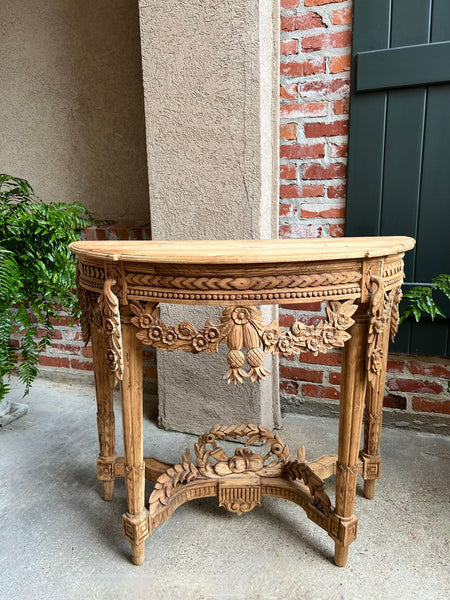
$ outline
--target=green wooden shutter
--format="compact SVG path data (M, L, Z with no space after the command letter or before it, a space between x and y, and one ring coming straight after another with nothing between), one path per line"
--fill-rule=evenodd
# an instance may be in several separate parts
M427 283L438 273L450 273L450 0L354 0L354 10L346 230L346 235L409 235L417 239L416 249L408 253L405 260L406 282L405 289L416 283ZM450 320L424 320L417 324L409 320L402 325L392 351L450 356ZM438 302L450 315L450 303L441 295Z

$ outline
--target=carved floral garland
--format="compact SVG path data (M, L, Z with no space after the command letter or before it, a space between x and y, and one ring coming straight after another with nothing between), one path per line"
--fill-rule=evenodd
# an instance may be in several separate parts
M121 327L119 305L119 301L116 295L113 293L112 288L116 283L116 279L107 279L104 284L103 292L98 299L98 303L102 317L102 329L108 340L107 358L109 367L114 375L114 385L123 378L123 361L122 348Z
M299 321L294 323L288 331L284 331L275 320L267 326L264 322L261 313L256 307L246 306L229 306L223 311L219 324L214 324L209 321L199 330L187 320L176 326L167 326L159 317L159 309L153 304L149 303L144 306L135 302L129 305L135 316L131 321L140 330L136 335L144 344L166 351L182 350L190 353L217 352L219 343L227 343L229 350L227 357L229 368L225 377L230 384L242 383L244 378L249 378L252 382L261 381L270 373L262 365L265 353L298 354L305 349L315 355L333 348L342 347L350 337L346 330L354 323L352 316L357 308L352 299L345 302L331 301L326 309L327 318L315 326L308 326ZM247 372L242 369L246 361L250 368ZM244 347L247 351L246 356L241 352Z
M367 347L367 357L368 379L370 384L374 386L383 368L385 360L383 345L383 339L386 327L389 327L389 333L393 341L398 329L399 315L398 306L402 297L401 287L395 288L388 293L384 292L384 287L383 280L377 276L371 276L372 288L373 289L370 302L370 316Z

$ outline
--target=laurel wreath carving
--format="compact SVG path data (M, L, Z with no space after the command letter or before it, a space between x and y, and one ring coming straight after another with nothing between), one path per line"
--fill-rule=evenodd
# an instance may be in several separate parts
M92 279L101 280L101 281L105 279L105 272L104 268L100 267L81 263L81 273L85 276Z
M383 278L387 278L392 276L403 271L403 260L401 259L386 264L383 270Z
M225 426L218 424L203 434L195 445L196 465L201 475L208 477L224 476L233 473L246 473L253 472L263 476L277 476L282 474L282 466L291 459L288 446L283 443L279 435L262 426L244 423L240 425ZM244 448L238 448L235 452L234 456L230 457L217 445L216 440L225 440L228 439L247 438ZM270 446L269 451L264 456L255 453L247 447L256 442L263 442L265 446ZM218 461L214 464L211 459Z
M330 500L324 489L324 483L306 462L293 461L288 447L277 434L262 426L245 423L228 426L217 424L200 436L195 446L196 464L193 463L188 448L182 458L182 462L171 467L158 478L149 501L150 517L168 505L171 497L180 485L199 480L220 480L229 476L253 474L262 477L286 477L293 480L301 480L308 488L313 500L313 505L328 518L332 509ZM231 457L217 444L217 441L233 440L247 438L244 447L237 448ZM265 455L254 452L247 446L256 442L262 442L268 451ZM233 480L239 488L238 480Z
M171 467L160 476L157 480L149 501L149 508L151 516L167 505L172 495L178 485L201 479L219 479L228 475L237 474L255 473L261 476L272 477L283 475L284 465L291 460L288 446L283 443L279 435L262 426L245 423L239 425L225 426L217 424L200 436L195 446L196 464L192 462L189 448L182 457L182 462ZM217 440L237 439L247 438L244 448L237 448L233 456L227 455L225 451L217 445ZM270 447L268 452L264 456L251 451L247 446L259 441Z
M287 332L274 321L266 326L259 310L251 306L231 306L224 308L219 325L207 321L203 328L197 329L192 323L185 321L175 326L167 326L159 317L159 310L155 304L130 303L130 308L134 315L131 321L138 329L137 337L145 344L164 351L180 350L193 353L201 353L218 352L219 343L226 343L229 350L227 357L229 368L225 376L229 383L237 384L248 378L253 382L260 382L271 373L263 367L264 353L271 354L276 352L285 355L298 354L305 349L315 355L333 348L342 347L350 337L346 330L354 323L352 316L357 308L351 299L345 302L331 301L326 309L327 318L316 325L308 326L300 321L295 322ZM245 363L250 367L248 371L243 370ZM241 350L247 350L246 355Z

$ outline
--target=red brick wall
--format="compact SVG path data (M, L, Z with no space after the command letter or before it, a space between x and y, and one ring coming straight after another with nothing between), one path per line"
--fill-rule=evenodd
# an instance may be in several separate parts
M349 83L352 0L281 0L281 64L280 225L280 237L310 237L341 236L344 232ZM449 382L450 378L450 359L396 355L389 358L385 405L413 415L418 412L450 414ZM281 358L280 377L282 405L284 410L304 411L306 406L320 414L322 407L338 405L340 374L340 352L315 356L305 353L300 356L300 361ZM83 348L78 329L71 330L67 325L67 316L63 315L62 320L56 327L55 343L42 358L42 364L51 367L91 370L91 348ZM138 228L125 224L116 224L110 227L90 228L85 233L86 239L149 239L149 227ZM320 303L306 307L286 307L281 309L280 322L288 327L299 317L308 324L321 317ZM155 352L147 348L144 353L144 375L150 379L156 379Z
M344 231L349 81L351 31L351 1L300 0L281 0L281 61L280 158L280 237L307 237L342 236Z
M281 22L280 159L280 237L307 237L342 236L344 232L349 83L350 69L352 0L281 0ZM410 413L421 412L450 414L449 380L450 376L450 360L431 357L417 357L402 355L392 355L389 360L385 401L385 406ZM280 386L282 405L285 410L303 410L308 406L332 405L338 403L340 376L340 352L316 356L304 353L299 357L301 362L280 358ZM309 307L309 312L290 306L281 310L280 320L284 326L290 326L298 317L309 324L320 317L321 305L317 304Z
M418 413L450 415L450 358L389 354L384 406L389 409L396 409L411 417ZM331 410L337 412L340 380L341 351L330 352L326 354L319 354L318 357L306 352L300 354L299 360L290 357L280 357L280 394L284 411L304 412L315 412L325 414ZM296 320L299 319L309 324L322 317L320 304L310 308L309 312L297 310L293 306L284 308L280 316L280 321L284 326L289 326ZM315 315L311 311L311 308L317 309Z

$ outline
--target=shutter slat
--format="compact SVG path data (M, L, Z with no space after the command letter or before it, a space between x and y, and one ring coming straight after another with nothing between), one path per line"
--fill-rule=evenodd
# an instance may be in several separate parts
M417 233L422 165L423 143L427 97L425 88L419 89L396 89L388 92L388 113L386 131L386 140L383 191L382 220L381 231L383 235L392 235L396 231L408 231L410 236L415 238ZM391 33L391 47L406 46L428 42L430 38L431 12L432 0L395 0L392 4ZM405 271L406 281L416 281L414 272L415 260L415 250L405 255Z
M449 0L433 0L433 8L431 30L431 42L446 41L450 39L450 4Z
M450 72L448 66L450 62L450 42L440 42L432 44L425 44L366 52L360 52L357 56L357 65L356 86L357 92L362 92L430 84L446 83L450 81Z
M380 218L383 169L383 159L385 136L386 93L380 93L357 99L358 103L352 107L352 118L349 139L349 147L351 144L352 161L349 165L348 171L346 235L354 235L353 231L359 231L359 235L366 236L380 235ZM366 142L370 138L370 145ZM369 113L371 118L367 119Z
M353 93L350 104L349 152L353 158L349 165L347 195L346 226L346 235L355 235L354 231L360 231L360 235L379 235L384 143L384 129L386 110L386 94L382 92L361 97L353 104ZM381 0L377 3L369 2L358 2L354 4L353 55L359 52L388 46L390 33L390 0ZM353 90L356 70L353 65L351 74Z
M381 235L408 235L416 238L420 195L419 197L422 160L422 152L426 97L426 91L422 89L406 89L389 92L386 139L381 227ZM407 281L418 281L414 277L415 250L405 254L405 272Z
M450 120L450 85L430 88L428 92L428 103L426 119L420 208L416 252L416 266L415 273L416 281L429 281L434 276L440 273L450 273L450 235L449 231L450 223L450 159L449 142Z
M392 48L417 44L421 44L429 41L431 16L432 0L394 0L392 6L391 33L391 41L390 45Z

